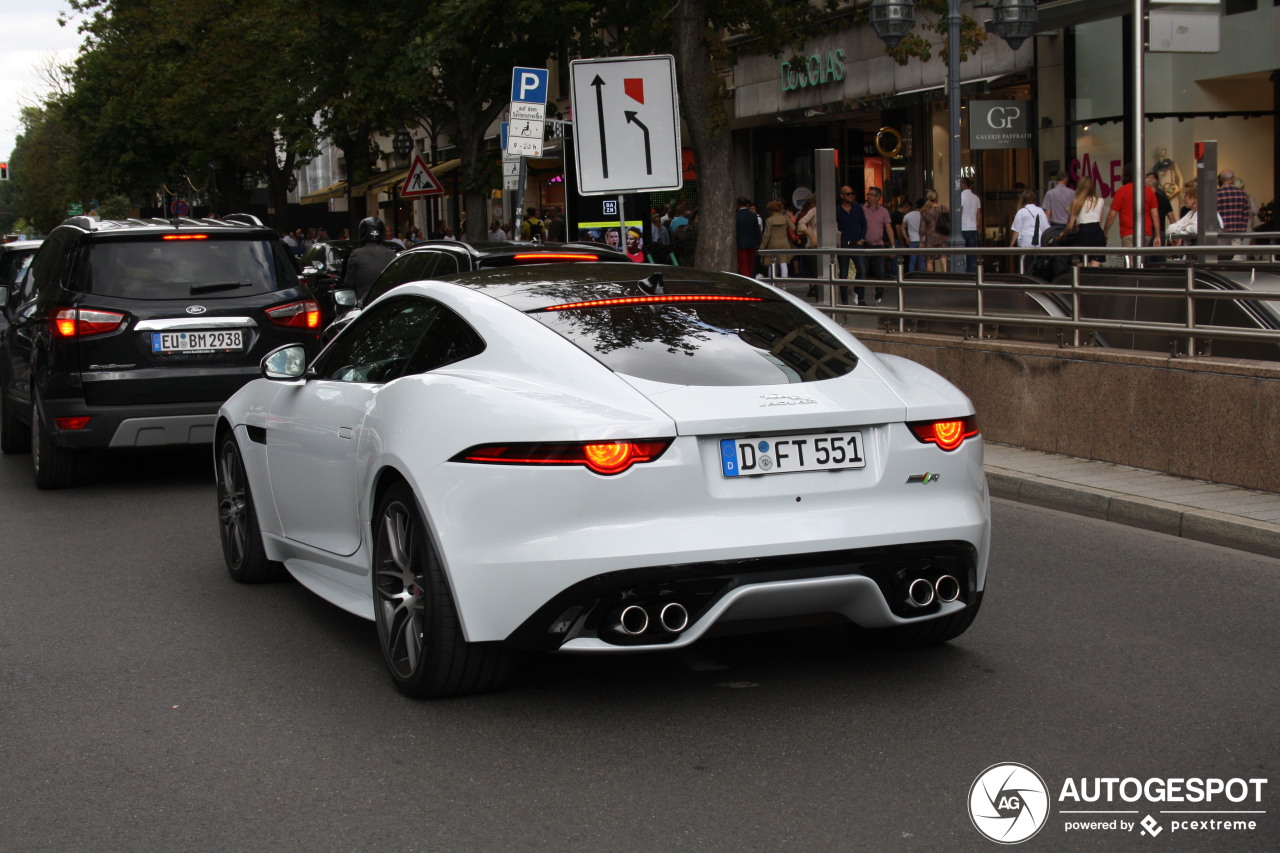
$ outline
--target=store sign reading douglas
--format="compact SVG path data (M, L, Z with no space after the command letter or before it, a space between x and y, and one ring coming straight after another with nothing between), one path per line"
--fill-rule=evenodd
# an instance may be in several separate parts
M780 63L780 79L783 92L820 86L833 82L843 81L845 77L844 49L829 50L825 55L814 54L795 62L787 61Z

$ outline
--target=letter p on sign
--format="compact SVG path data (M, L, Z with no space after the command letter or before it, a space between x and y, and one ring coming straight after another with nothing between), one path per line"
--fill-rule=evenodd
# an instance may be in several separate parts
M518 102L547 104L549 73L547 69L540 69L517 67L513 69L511 100Z

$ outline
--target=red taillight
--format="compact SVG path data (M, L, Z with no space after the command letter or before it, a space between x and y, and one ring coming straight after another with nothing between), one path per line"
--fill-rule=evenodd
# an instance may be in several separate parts
M93 336L110 332L115 330L125 321L125 315L115 312L66 308L58 311L53 318L54 331L59 336L64 338Z
M311 300L304 300L265 310L268 318L273 324L285 327L296 328L315 329L319 327L320 321L320 311L317 303Z
M169 234L163 235L162 239L168 241L178 241L205 240L208 238L208 234L192 234L185 233L181 234Z
M57 430L79 430L85 428L88 424L90 420L90 416L78 416L74 417L59 417L54 419Z
M745 302L758 302L765 301L760 297L733 296L709 294L663 294L638 297L626 297L596 300L562 304L540 309L542 311L555 311L636 305L671 303Z
M477 463L532 466L537 465L582 465L599 474L610 475L622 473L634 465L658 459L671 443L671 439L637 441L627 440L602 442L497 444L477 446L455 456L453 460Z
M908 427L916 438L923 443L933 443L946 452L955 450L967 439L979 434L976 416L972 415L957 419L907 423Z
M569 253L518 253L513 256L514 261L524 263L551 262L559 261L590 262L599 261L599 256L595 254L583 253Z

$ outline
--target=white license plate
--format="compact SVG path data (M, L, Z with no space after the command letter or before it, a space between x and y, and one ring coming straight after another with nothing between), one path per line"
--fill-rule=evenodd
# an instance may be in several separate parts
M207 351L235 351L244 349L244 334L242 330L202 330L196 331L152 333L152 351L157 353Z
M753 476L757 475L865 467L862 433L854 431L836 433L772 436L765 438L727 438L720 441L722 473L724 477Z

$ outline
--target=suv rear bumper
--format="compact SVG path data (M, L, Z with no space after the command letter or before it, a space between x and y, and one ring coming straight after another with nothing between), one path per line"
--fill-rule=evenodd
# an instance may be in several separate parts
M90 420L84 428L76 430L56 430L53 437L57 445L70 449L117 449L185 445L210 444L213 440L218 403L207 402L126 407L109 407L87 406L80 400L43 400L42 423L51 427L59 418L88 416Z

